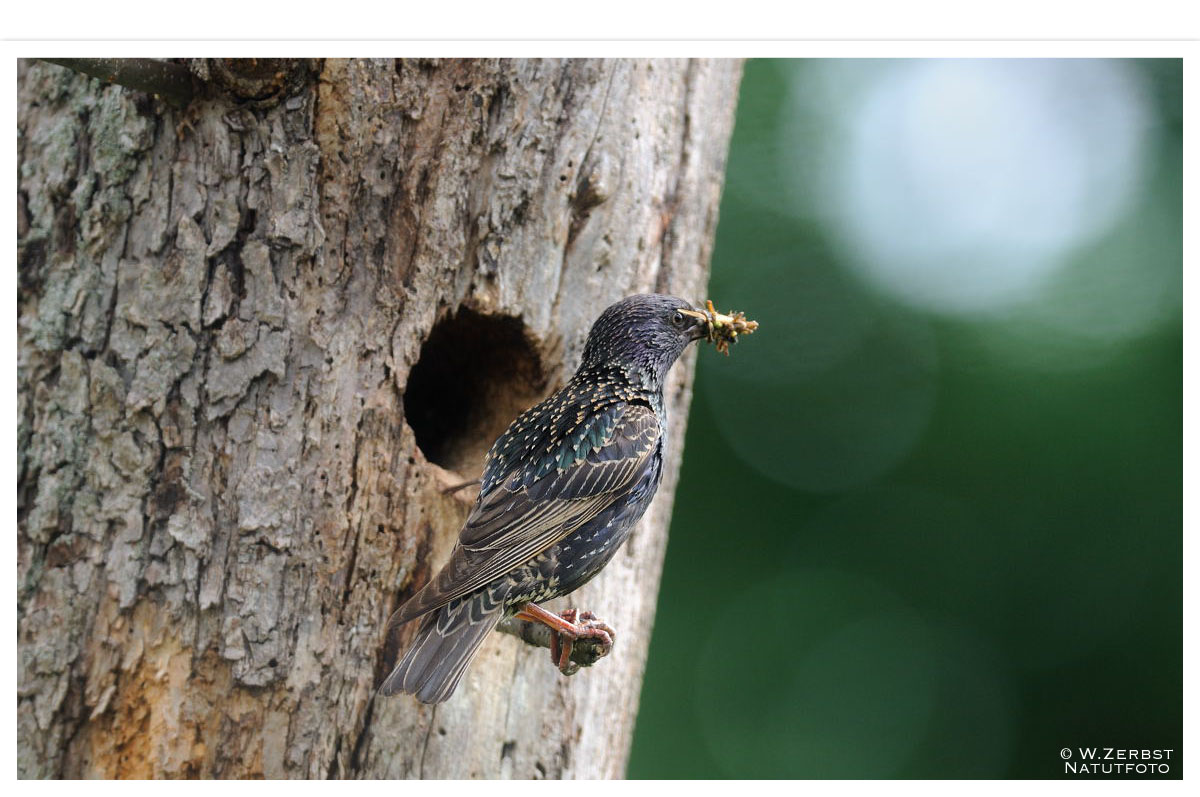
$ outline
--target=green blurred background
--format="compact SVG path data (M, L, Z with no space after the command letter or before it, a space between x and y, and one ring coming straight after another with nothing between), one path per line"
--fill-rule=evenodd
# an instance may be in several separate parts
M709 289L719 308L744 310L763 327L725 358L703 349L629 773L634 778L1062 777L1062 747L1173 748L1170 777L1182 775L1182 79L1180 61L755 60L746 64Z

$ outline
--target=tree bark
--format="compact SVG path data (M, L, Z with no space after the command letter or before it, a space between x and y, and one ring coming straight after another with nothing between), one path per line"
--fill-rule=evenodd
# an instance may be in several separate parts
M248 100L211 84L186 109L40 61L19 64L18 329L18 771L22 777L614 777L624 772L650 632L690 393L695 350L675 369L669 391L670 465L652 508L623 552L568 604L593 610L619 632L613 655L567 680L554 671L546 651L494 633L452 700L434 708L405 697L372 699L395 651L384 650L384 626L391 611L443 563L471 504L472 490L445 494L444 487L478 475L481 454L514 416L568 379L598 310L627 293L657 291L703 300L740 65L730 61L326 61L273 98Z

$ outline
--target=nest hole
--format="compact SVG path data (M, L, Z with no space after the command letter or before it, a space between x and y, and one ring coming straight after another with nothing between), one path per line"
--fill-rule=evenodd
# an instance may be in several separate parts
M517 415L543 398L547 380L539 358L521 320L512 317L486 315L464 308L436 323L422 348L420 356L410 374L404 397L405 416L426 459L470 479L481 476L484 454Z

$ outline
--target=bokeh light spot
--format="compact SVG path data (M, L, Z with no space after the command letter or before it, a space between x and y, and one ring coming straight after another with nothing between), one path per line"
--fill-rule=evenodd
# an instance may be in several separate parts
M788 304L777 299L765 304L777 312L754 313L762 322L762 332L736 349L737 368L709 362L702 366L698 380L704 399L711 403L719 430L747 463L776 482L814 492L838 491L870 482L899 463L919 439L932 412L936 393L937 354L935 338L927 323L917 318L880 309L853 322L852 347L824 347L827 356L815 361L805 361L805 338L788 336Z
M1074 250L1103 234L1129 205L1140 187L1147 116L1141 83L1127 66L1113 60L1002 60L883 62L865 81L860 70L843 100L826 110L836 122L828 139L821 195L830 198L825 211L851 266L871 283L912 306L944 313L971 314L1005 308L1028 299ZM826 79L837 80L845 71L834 67Z

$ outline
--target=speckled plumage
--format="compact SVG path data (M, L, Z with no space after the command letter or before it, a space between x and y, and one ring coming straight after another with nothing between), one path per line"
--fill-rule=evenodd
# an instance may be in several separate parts
M383 694L406 692L429 704L449 698L483 640L499 621L528 605L570 593L598 574L627 537L648 506L661 480L666 428L662 390L667 371L690 342L705 334L688 303L670 296L640 295L626 298L605 310L591 328L580 368L564 388L518 417L487 453L480 494L448 562L430 582L392 615L388 628L425 616L413 645L380 688Z

